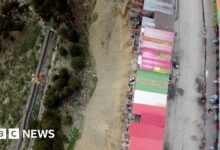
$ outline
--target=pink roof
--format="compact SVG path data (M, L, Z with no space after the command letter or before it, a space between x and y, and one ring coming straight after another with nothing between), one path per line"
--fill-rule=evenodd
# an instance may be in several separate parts
M154 114L150 113L146 113L141 115L140 123L149 124L149 125L153 125L163 128L165 128L166 120L166 118L163 114L159 115Z
M145 59L152 60L165 63L169 63L169 65L171 60L166 58L163 58L159 56L158 55L156 52L152 52L144 51L142 54L142 59Z
M148 59L142 59L142 66L150 65L155 67L159 67L169 69L170 67L170 62L161 62Z
M145 26L144 33L145 36L157 39L162 39L160 40L168 41L173 43L174 41L174 32L170 32L157 29L146 27Z
M132 122L129 127L129 131L128 133L130 137L131 137L148 138L154 140L164 141L163 140L164 128L162 127L160 127L152 125L147 124L139 123Z
M132 105L132 113L135 114L139 114L139 115L148 113L152 113L156 115L166 116L166 108L164 107L159 107L147 105L140 104L134 103Z
M159 107L147 105L145 105L133 103L132 109L132 113L135 114L140 114L141 116L140 123L136 123L134 122L130 123L129 129L128 133L130 137L130 143L129 150L162 150L163 148L163 139L165 123L166 113L166 108L164 107Z
M132 137L130 139L130 145L129 150L163 150L163 141L154 140L146 138Z
M169 52L170 54L173 48L172 46L164 45L163 45L156 43L146 41L142 41L141 46L142 48L146 48L157 49L165 52L168 53Z
M143 53L144 51L153 52L158 52L164 54L162 53L167 54L171 54L171 51L167 51L156 49L145 47L143 47L142 49Z

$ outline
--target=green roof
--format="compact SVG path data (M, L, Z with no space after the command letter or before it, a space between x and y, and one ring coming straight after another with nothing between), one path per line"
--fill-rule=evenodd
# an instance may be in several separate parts
M141 90L151 92L159 93L163 94L167 94L168 90L168 84L169 76L166 74L162 74L148 71L138 70L137 74L136 87L137 90Z

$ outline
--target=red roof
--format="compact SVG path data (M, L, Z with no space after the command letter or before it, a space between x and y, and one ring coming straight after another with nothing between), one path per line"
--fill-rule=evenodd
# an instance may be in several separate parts
M130 124L129 131L129 135L132 137L147 138L152 140L156 140L163 141L163 137L164 129L165 128L153 125L146 124L140 123L134 123L134 122Z
M165 116L161 115L157 115L150 113L146 113L141 115L140 123L149 124L149 125L153 125L163 128L165 128L166 119Z
M165 124L166 114L166 108L164 107L159 107L147 105L133 103L132 112L133 114L137 114L141 115L140 122L138 123L133 122L131 123L130 124L128 133L130 137L130 146L129 150L162 150L163 148L163 140Z
M165 118L166 114L166 109L165 107L161 107L148 105L133 103L132 109L132 113L135 114L142 115L140 114L151 113L157 115L164 116Z

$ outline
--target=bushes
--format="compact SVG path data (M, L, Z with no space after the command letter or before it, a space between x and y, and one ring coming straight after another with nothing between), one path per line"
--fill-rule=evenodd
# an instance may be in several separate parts
M17 1L6 1L2 4L1 8L0 25L0 32L7 31L22 31L24 27L25 23L25 21L21 19L20 14L23 13L18 10L23 9L19 6L19 2ZM17 13L18 12L20 13Z
M81 46L77 45L76 45L75 44L71 46L69 51L71 56L73 57L77 56L81 56L84 55L83 48Z
M64 78L61 78L57 79L54 83L54 88L55 90L59 90L63 89L63 87L67 84L68 80Z
M69 73L67 68L61 68L59 71L59 76L60 78L64 78L69 79Z
M66 88L65 86L59 94L59 97L62 98L66 98L72 94L72 91L70 87L68 86L66 86Z
M70 87L73 92L78 92L80 90L81 86L81 80L77 77L72 77L69 81L68 83Z
M50 138L43 139L37 138L34 143L33 148L33 150L47 150L51 149L56 150L64 150L63 139L64 137L61 128L61 119L59 115L57 114L59 114L58 110L53 111L49 110L46 110L43 114L43 116L40 123L40 129L44 130L49 129L54 129L55 131L55 138L53 139L48 139Z
M68 32L67 33L67 39L74 43L78 43L80 38L80 36L76 30L72 29Z
M67 56L68 53L66 49L62 47L60 48L59 49L59 54L62 56Z
M74 93L79 91L81 87L81 81L79 78L75 77L70 78L69 72L67 68L61 68L58 72L60 73L56 74L52 77L53 83L51 86L49 86L45 96L44 103L43 103L46 108L52 109L56 109L64 99L68 97Z
M41 123L40 128L43 129L50 129L59 130L60 126L61 119L59 115L58 115L56 111L48 110L46 110L43 114L43 116L41 120Z
M85 62L85 58L81 56L75 56L77 57L72 57L71 62L71 64L72 68L78 71L84 68L86 64Z
M29 129L38 129L40 124L39 120L33 119L35 120L31 120L29 124Z
M46 108L48 108L53 109L58 107L60 103L59 97L58 97L53 94L49 95L46 95L44 101L44 103L43 103Z
M63 37L74 43L78 43L80 38L80 36L78 32L74 29L72 28L73 29L69 28L66 28L64 27L60 29L59 32L61 35Z

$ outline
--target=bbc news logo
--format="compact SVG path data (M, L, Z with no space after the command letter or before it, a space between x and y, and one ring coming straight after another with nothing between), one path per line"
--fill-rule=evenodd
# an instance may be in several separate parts
M53 130L42 130L33 129L29 130L22 130L22 135L21 133L22 138L29 138L33 139L40 138L48 138L53 139L55 136L55 131ZM20 132L19 128L9 128L7 133L7 129L3 128L0 128L0 140L5 139L19 139L20 137Z

